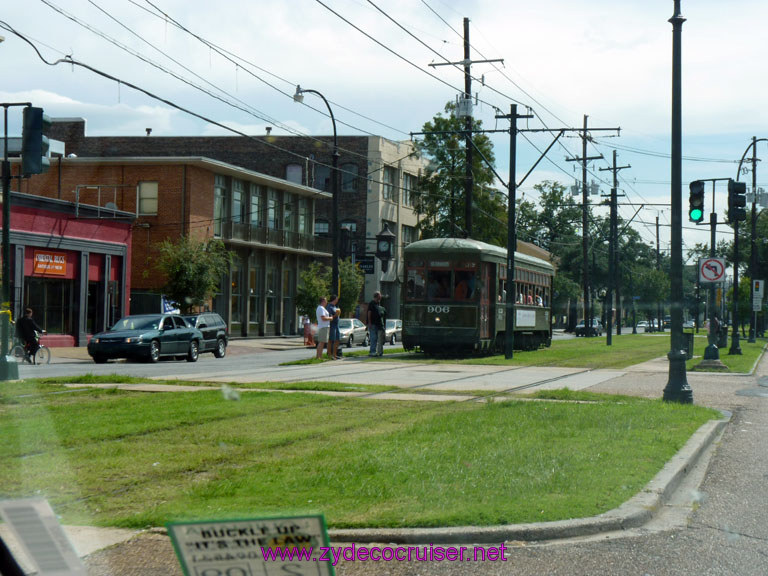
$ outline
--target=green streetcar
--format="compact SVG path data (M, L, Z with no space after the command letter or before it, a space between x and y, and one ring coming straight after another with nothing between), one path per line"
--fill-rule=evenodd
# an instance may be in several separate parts
M418 241L405 246L405 281L403 287L403 345L406 350L418 348L429 354L452 354L472 352L504 352L507 296L514 298L514 345L516 349L533 350L552 344L551 309L553 265L541 259L515 251L515 275L513 284L507 274L507 250L472 239L441 238Z

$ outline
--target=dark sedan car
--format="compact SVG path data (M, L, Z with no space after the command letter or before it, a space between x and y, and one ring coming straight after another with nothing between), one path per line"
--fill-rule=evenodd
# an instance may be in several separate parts
M592 321L592 326L589 332L589 336L601 336L603 331L603 325L598 319L594 318ZM585 322L581 321L575 328L575 336L586 336L587 332L585 329Z
M170 314L148 314L124 317L108 330L94 335L88 343L88 352L96 363L103 363L110 359L123 358L138 359L156 363L161 357L185 357L188 362L197 362L200 345L203 339L202 332L189 326L181 316Z
M223 358L226 354L228 342L228 334L226 324L220 315L216 313L207 312L195 315L184 316L185 320L193 327L197 328L203 334L203 339L200 344L199 353L212 352L216 358Z

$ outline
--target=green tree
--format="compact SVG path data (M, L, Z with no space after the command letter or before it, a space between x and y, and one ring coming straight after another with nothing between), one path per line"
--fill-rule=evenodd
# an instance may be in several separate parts
M319 301L321 297L329 298L332 275L331 268L314 261L300 276L300 282L297 292L296 302L299 313L309 315L316 322L315 312ZM339 306L342 310L342 317L351 317L355 311L364 283L365 275L358 265L352 263L350 259L339 261L339 277L341 291L339 301Z
M736 301L738 307L739 323L743 337L747 337L745 327L749 325L752 312L751 298L751 279L746 276L739 276L738 293L738 297ZM731 285L727 293L728 308L733 316L734 310L734 289Z
M670 283L668 274L661 270L654 269L635 267L635 275L634 279L635 291L640 298L641 306L645 311L647 319L650 320L656 316L657 306L657 302L667 299L670 291Z
M222 277L228 275L231 255L221 241L216 239L200 241L183 236L176 241L165 240L159 247L160 255L156 266L165 276L167 280L163 288L164 294L185 313L189 313L194 307L204 305L215 293L220 285Z
M420 181L415 200L415 208L421 216L419 224L423 238L463 236L466 228L465 213L465 173L466 159L464 131L464 120L455 116L455 103L449 102L442 113L438 113L432 120L424 124L423 131L427 133L419 146L420 151L430 162L425 175ZM501 246L506 246L506 197L494 188L495 176L492 169L495 159L492 142L485 134L474 134L472 140L475 148L472 169L473 179L472 202L472 238ZM474 120L473 129L482 130L482 121Z

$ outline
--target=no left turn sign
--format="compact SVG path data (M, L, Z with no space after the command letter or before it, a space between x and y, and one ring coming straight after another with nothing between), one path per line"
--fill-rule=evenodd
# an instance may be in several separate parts
M724 259L714 258L701 258L699 261L699 277L700 283L716 283L723 282L725 278L725 263Z

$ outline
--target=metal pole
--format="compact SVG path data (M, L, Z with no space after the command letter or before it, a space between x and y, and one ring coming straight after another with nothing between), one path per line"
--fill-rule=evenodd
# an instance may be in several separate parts
M669 21L673 26L673 64L672 87L671 168L671 326L670 351L668 355L669 363L669 379L663 393L663 400L683 403L693 403L693 394L686 377L686 353L683 349L682 310L683 293L682 286L682 118L682 26L685 21L680 12L680 0L674 0L674 15Z
M8 106L30 106L30 103L18 103L16 104L3 104L4 110L4 151L2 165L2 296L2 308L4 313L0 319L0 370L0 380L13 380L18 379L18 366L15 360L8 354L10 347L10 330L11 314L10 289L11 267L10 232L10 207L11 203L10 192L11 166L8 157Z
M741 355L742 351L740 347L739 326L740 319L739 308L739 283L738 266L740 258L739 247L739 220L733 221L734 235L734 261L733 292L732 305L733 311L732 315L733 321L733 328L731 344L729 351L729 355Z
M754 280L756 279L757 265L756 231L757 213L756 205L757 197L757 188L756 169L757 165L756 150L756 146L757 138L753 136L752 143L753 152L752 161L752 192L753 196L752 207L751 237L750 272L751 279L750 288L750 304L753 308L750 318L750 325L748 343L756 343L756 321L757 313L754 309L753 300L754 302Z
M588 197L587 174L587 132L588 116L584 115L583 121L582 148L582 237L583 280L584 300L584 315L585 337L591 337L590 293L588 251Z
M465 232L467 237L472 237L472 206L473 184L473 156L472 135L472 114L470 113L465 120L465 145L466 149L465 184ZM465 98L471 101L471 70L469 32L469 18L464 18L464 59L465 63L464 67L465 79Z
M717 344L719 336L715 327L716 323L715 320L717 310L715 299L716 288L713 282L709 288L709 325L708 344L704 354L704 360L719 360L719 350ZM710 248L710 257L715 258L716 239L717 215L715 211L715 182L713 182L712 207L712 211L710 215L710 227L711 231Z
M515 264L516 236L516 163L517 105L512 103L510 114L510 148L508 196L508 205L507 266L507 292L505 306L506 315L505 320L505 359L513 359L515 315L514 305L516 300Z

